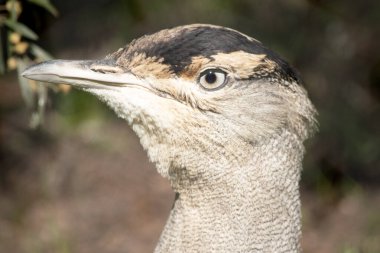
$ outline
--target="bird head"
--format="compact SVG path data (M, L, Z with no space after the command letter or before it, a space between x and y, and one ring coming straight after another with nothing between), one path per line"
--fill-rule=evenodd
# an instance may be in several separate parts
M60 60L48 61L28 68L23 74L25 78L54 83L65 83L94 94L111 107L119 117L127 120L139 137L151 160L157 164L158 171L164 176L172 179L184 174L189 178L196 178L208 173L207 168L211 164L222 171L233 160L238 164L244 161L246 153L243 149L257 146L281 133L285 129L293 134L302 141L312 133L315 125L315 111L297 74L286 62L255 39L229 28L209 25L188 25L164 30L139 38L101 60L90 60L82 61ZM217 168L211 173L217 173Z

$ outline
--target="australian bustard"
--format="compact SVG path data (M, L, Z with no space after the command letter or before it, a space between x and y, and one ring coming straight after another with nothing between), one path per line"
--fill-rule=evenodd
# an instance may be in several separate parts
M48 61L31 67L22 74L27 78L54 83L66 83L93 94L106 103L122 118L128 122L140 139L142 145L162 176L168 178L176 195L175 204L156 248L156 252L298 252L300 248L300 213L299 182L304 150L303 141L313 133L316 123L315 118L316 112L296 72L283 60L256 40L232 29L217 26L195 24L168 29L139 38L101 60L74 61L60 60Z

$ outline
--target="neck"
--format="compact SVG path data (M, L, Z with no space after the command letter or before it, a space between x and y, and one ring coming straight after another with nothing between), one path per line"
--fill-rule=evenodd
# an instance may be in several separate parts
M286 131L278 136L257 147L252 147L249 156L244 163L236 162L233 167L229 166L223 170L219 167L217 162L207 168L207 171L225 171L225 174L209 179L190 177L183 169L178 171L172 180L173 188L176 192L176 199L168 221L157 246L155 252L293 252L299 252L300 222L299 180L303 150L302 142L294 135Z

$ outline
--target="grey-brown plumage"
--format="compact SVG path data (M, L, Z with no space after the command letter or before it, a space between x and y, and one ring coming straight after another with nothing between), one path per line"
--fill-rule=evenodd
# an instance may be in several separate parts
M151 160L155 163L160 174L169 179L176 194L176 201L155 252L299 252L300 216L299 183L302 159L304 152L303 141L311 135L315 128L315 111L297 74L286 62L259 42L243 34L227 28L208 25L189 25L166 30L134 40L127 46L99 61L51 61L34 66L23 72L26 78L57 83L67 83L94 94L114 109L118 116L127 120L140 139Z

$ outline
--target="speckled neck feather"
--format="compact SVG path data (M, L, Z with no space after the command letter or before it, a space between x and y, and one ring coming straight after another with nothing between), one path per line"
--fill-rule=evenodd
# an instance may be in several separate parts
M300 226L300 204L298 188L303 152L302 144L298 137L287 131L285 131L259 146L253 147L245 146L246 155L244 164L240 164L231 157L220 157L226 162L229 169L224 171L224 175L219 175L214 178L192 178L188 175L176 175L173 184L178 195L166 226L155 252L299 252ZM203 166L204 170L213 170L220 171L216 164L206 162ZM221 147L213 151L223 156L223 148Z

